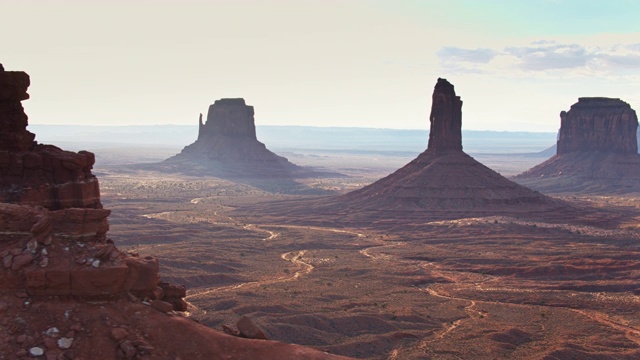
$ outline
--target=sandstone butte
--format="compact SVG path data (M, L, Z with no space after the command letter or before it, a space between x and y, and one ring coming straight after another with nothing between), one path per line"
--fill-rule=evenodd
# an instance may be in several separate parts
M640 157L638 150L636 133L639 124L636 113L629 104L619 99L598 97L582 97L567 111L560 112L561 124L557 144L556 155L544 162L516 176L515 180L544 191L557 192L596 192L601 193L635 191L640 190Z
M559 221L558 210L567 218L577 209L563 201L549 197L509 180L475 160L462 150L462 100L455 92L454 86L445 79L439 78L433 91L430 118L430 131L427 149L407 164L393 173L369 185L343 195L303 201L292 200L274 201L268 205L268 210L261 210L280 221L301 222L311 225L320 225L329 221L367 227L392 228L439 220L492 216L524 217ZM257 213L261 206L245 205L242 210Z
M460 216L462 212L472 214L507 214L519 210L532 211L563 207L565 204L510 181L472 158L463 151L461 131L462 117L462 101L456 94L453 85L446 80L439 78L434 88L430 118L430 132L427 150L402 168L382 179L360 189L339 197L338 201L353 207L367 209L392 209L396 211L415 210L448 213L452 216Z
M205 124L200 113L198 139L192 144L187 146L178 154L166 160L162 164L168 170L182 171L194 170L201 173L211 173L215 175L237 177L261 177L268 178L289 177L302 169L291 163L287 159L268 150L264 144L257 140L253 106L248 106L242 98L216 100L209 108Z
M0 359L35 357L50 359L326 359L342 358L312 349L273 341L241 338L208 328L176 313L187 309L184 286L159 282L157 259L120 252L107 236L109 210L102 208L98 180L91 172L95 156L88 151L68 152L54 146L36 143L34 135L27 130L28 119L20 102L29 98L30 77L24 72L7 71L0 65L0 257L2 264L0 275Z

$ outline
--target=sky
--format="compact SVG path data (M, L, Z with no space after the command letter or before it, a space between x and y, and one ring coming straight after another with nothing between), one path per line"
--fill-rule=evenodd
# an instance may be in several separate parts
M449 79L463 101L463 130L558 131L561 111L568 110L580 97L599 96L620 98L640 111L640 1L632 0L293 0L134 0L90 1L0 0L0 61L7 70L24 71L31 75L30 99L22 103L32 124L135 125L167 124L196 125L199 113L204 113L216 99L241 97L254 107L256 125L288 125L428 129L432 92L438 77Z

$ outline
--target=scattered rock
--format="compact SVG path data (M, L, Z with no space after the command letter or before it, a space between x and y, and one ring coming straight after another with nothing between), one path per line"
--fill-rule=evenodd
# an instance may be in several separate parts
M32 356L41 356L44 354L44 350L40 347L33 347L29 349L29 354Z
M250 318L246 316L242 316L237 323L237 327L241 337L253 339L262 339L266 340L268 338L262 329L259 328Z
M18 358L26 356L28 353L29 352L25 349L21 349L16 352L16 357L18 357Z
M13 259L11 267L12 270L16 271L21 269L32 262L33 260L33 255L30 253L26 253L15 256Z
M56 327L52 327L48 329L44 332L44 336L45 335L49 337L56 337L56 339L59 335L59 329Z
M151 301L151 306L156 309L162 312L169 312L173 310L173 304L160 300L156 299Z
M120 343L119 347L122 351L126 359L132 359L136 355L137 351L135 347L132 343L132 342L128 340L125 340Z
M110 336L114 341L118 342L124 339L129 335L129 331L127 329L119 327L118 327L111 329Z
M60 349L67 349L71 347L74 339L72 338L63 337L59 339L58 338L57 344Z

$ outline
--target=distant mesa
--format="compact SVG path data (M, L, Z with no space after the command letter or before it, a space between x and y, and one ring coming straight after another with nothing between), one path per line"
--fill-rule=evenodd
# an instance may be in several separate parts
M556 149L556 155L544 162L516 176L515 181L546 192L586 192L590 193L633 192L640 191L640 157L638 153L637 136L638 121L636 113L628 103L616 98L592 97L582 97L567 111L560 112L561 124Z
M202 114L200 114L198 139L192 144L187 146L178 154L164 161L162 165L169 166L169 170L195 172L211 172L215 175L225 175L243 177L287 177L303 169L291 163L287 159L268 150L265 145L257 140L254 116L254 107L246 105L244 98L216 100L209 108L206 121L202 122Z

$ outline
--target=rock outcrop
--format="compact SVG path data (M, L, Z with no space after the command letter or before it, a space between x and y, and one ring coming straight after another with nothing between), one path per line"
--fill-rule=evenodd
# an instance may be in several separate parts
M20 101L30 98L27 92L30 81L26 73L0 70L0 125L3 130L0 134L0 257L2 264L0 275L0 292L26 291L30 296L75 296L92 298L115 297L130 293L136 296L153 298L158 284L158 263L156 259L131 257L121 252L107 238L109 210L102 209L98 181L91 171L95 158L93 153L86 151L75 152L65 151L52 145L37 144L35 135L27 130L28 120ZM182 304L172 298L179 309Z
M624 154L637 154L638 150L636 133L638 126L637 115L629 104L619 99L596 97L583 97L567 111L560 112L561 124L557 145L557 154L561 155L573 152L597 151Z
M560 112L561 126L556 147L556 155L544 162L518 175L514 179L520 183L547 192L626 193L640 191L640 157L638 153L637 138L638 121L636 113L629 104L619 99L596 97L594 98L582 98L567 111Z
M8 202L43 206L51 210L56 210L74 207L98 209L102 208L99 197L98 180L90 173L95 160L94 154L86 151L76 153L62 150L54 146L38 144L34 141L35 135L26 130L28 120L20 101L30 98L27 92L30 81L29 76L23 72L0 71L0 126L2 130L0 137L0 202Z
M362 217L391 217L396 214L406 220L413 218L425 219L454 218L473 216L498 215L514 215L519 212L525 213L546 212L567 206L565 203L545 196L509 180L478 162L462 151L461 130L461 114L462 100L455 94L454 86L444 79L438 79L434 92L430 119L431 125L428 148L414 160L392 174L363 188L327 201L336 213L345 212L350 217L356 217L355 213L360 213Z
M461 135L462 113L462 102L459 96L456 96L454 86L445 79L439 78L436 84L432 98L432 107L430 117L430 131L429 136L428 149L435 151L457 150L462 151L462 139Z
M165 169L184 172L191 172L210 173L214 175L236 177L287 177L300 170L298 166L291 163L285 158L277 155L267 149L265 145L257 140L253 107L246 105L244 98L237 99L226 99L216 100L209 108L206 123L202 122L202 113L199 119L199 132L197 140L192 144L186 147L178 154L166 160L162 163Z

